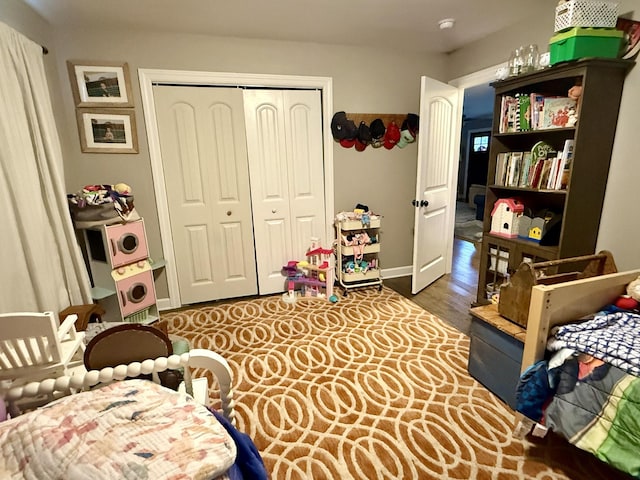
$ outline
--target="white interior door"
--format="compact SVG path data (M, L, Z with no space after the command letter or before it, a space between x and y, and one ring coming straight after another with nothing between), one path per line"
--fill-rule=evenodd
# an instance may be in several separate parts
M413 262L412 293L417 293L446 273L450 269L453 244L453 226L455 211L455 198L456 194L454 168L458 161L455 144L459 129L459 89L426 77L422 77L421 84L420 120L421 127L418 142L418 166L415 198L417 202L415 209Z
M322 145L322 116L320 92L311 90L252 90L244 90L244 99L252 199L254 229L259 291L261 295L285 291L285 279L282 274L282 268L289 260L303 260L312 237L317 237L326 246L323 150Z
M154 86L153 90L173 241L181 304L185 304L257 294L257 287L247 155L242 91L235 88L216 88L177 86Z

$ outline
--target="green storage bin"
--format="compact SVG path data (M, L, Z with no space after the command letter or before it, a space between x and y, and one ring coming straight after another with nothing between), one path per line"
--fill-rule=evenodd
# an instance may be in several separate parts
M619 53L622 39L624 34L621 30L606 28L590 28L576 27L567 31L556 34L550 40L550 65L562 62L587 57L595 57L616 58Z

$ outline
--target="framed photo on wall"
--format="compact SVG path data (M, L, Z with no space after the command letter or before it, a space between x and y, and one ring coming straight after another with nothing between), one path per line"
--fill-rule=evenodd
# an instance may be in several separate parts
M133 107L129 71L127 63L77 61L67 61L68 69L75 103L76 107Z
M101 109L79 108L76 111L81 147L81 151L85 153L138 153L138 144L136 131L135 114L133 109Z

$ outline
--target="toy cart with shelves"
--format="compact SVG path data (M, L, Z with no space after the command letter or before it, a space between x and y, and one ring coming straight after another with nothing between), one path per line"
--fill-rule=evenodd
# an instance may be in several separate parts
M381 217L377 215L370 215L360 219L344 218L336 217L335 224L337 241L336 246L336 269L337 279L343 290L343 295L347 297L349 289L377 286L379 291L382 289L382 277L380 272L379 255L381 246L380 241L380 233Z

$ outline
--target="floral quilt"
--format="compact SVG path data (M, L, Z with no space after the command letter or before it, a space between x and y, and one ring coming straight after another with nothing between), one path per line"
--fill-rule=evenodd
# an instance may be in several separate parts
M132 480L153 479L213 479L224 475L236 459L236 445L225 429L206 407L198 404L190 397L145 380L129 380L113 383L105 387L62 398L39 409L0 424L0 478L53 479L90 479L95 480L121 478Z

